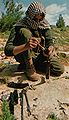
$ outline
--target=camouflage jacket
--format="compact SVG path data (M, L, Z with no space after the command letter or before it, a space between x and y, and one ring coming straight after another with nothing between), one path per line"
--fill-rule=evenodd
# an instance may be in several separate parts
M51 33L51 30L50 29L40 30L41 29L36 30L30 29L26 26L17 25L13 27L11 31L10 35L6 44L5 47L4 51L7 56L13 56L13 50L15 46L18 46L26 43L30 38L32 36L39 38L41 38L41 40L40 44L45 47L50 47L48 46L53 45L53 41ZM45 40L42 40L42 36L44 39Z

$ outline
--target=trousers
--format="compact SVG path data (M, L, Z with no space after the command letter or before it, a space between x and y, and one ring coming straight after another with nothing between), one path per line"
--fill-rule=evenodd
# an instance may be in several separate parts
M48 59L48 58L44 56L42 55L44 54L40 54L36 57L32 57L29 52L29 57L27 53L28 52L24 52L22 55L22 53L18 55L15 57L16 61L20 63L24 63L25 66L27 59L28 59L32 58L33 62L34 65L36 70L39 71L43 72L44 73L45 73L48 65L47 66L48 62L47 63ZM49 58L50 68L50 74L56 76L61 76L59 75L63 74L64 70L64 66L62 65L60 61L56 56L53 56Z

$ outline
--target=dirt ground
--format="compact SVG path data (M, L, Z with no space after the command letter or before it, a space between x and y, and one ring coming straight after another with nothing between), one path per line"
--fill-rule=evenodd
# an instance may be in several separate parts
M62 61L62 64L63 62L65 68L65 72L59 77L51 77L51 75L48 81L45 77L46 76L41 74L41 81L33 82L29 81L26 77L24 73L25 72L16 72L18 64L12 59L14 58L6 58L2 51L0 58L0 63L2 63L2 61L8 66L1 71L0 72L0 77L5 78L7 81L8 82L13 82L17 83L18 82L29 83L29 87L30 86L27 90L27 95L30 107L31 115L28 116L27 105L25 98L25 96L24 95L23 104L23 114L24 120L49 120L49 115L53 113L58 117L56 118L60 118L60 120L69 120L69 61L66 62ZM7 84L0 84L0 99L2 98L2 95L6 95L9 94L15 90L12 88L7 87ZM20 99L19 97L18 103L19 104L15 105L14 115L17 120L21 120L21 112ZM0 101L0 114L1 112L1 102L2 104L1 99ZM21 91L21 90L18 89L18 96ZM2 42L1 39L0 41ZM65 50L67 51L66 48ZM11 60L11 64L10 62ZM0 79L1 81L1 78Z
M49 80L48 80L44 77L46 76L41 74L41 81L33 82L29 81L24 74L24 72L16 72L16 68L14 71L13 67L17 65L14 64L12 67L8 67L6 68L2 71L2 75L7 75L8 71L11 71L12 69L12 73L8 74L9 78L8 82L16 82L14 83L18 82L29 83L30 87L32 84L32 88L28 89L27 91L27 95L30 107L31 114L32 115L28 116L27 108L27 104L25 99L25 95L24 97L23 104L24 117L24 120L48 120L48 117L50 113L54 113L55 115L61 119L65 120L69 120L69 66L65 66L65 70L64 74L59 77L51 77L51 75ZM17 105L15 105L15 109L14 113L15 117L17 120L21 120L21 113L20 98ZM3 92L5 94L9 93L15 89L7 87L7 85L3 84L1 85L0 86L0 95L1 97ZM21 91L22 90L18 90L18 95Z

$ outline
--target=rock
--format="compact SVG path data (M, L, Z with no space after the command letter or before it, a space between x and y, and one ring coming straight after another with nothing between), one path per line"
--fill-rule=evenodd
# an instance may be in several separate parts
M69 52L59 51L58 51L57 55L61 56L65 58L65 57L69 57Z
M66 79L69 79L69 75L63 77Z
M0 72L1 72L7 67L3 65L1 66L0 67Z
M4 60L3 63L7 65L11 63L10 62L9 60Z
M5 84L6 82L6 78L2 77L0 77L0 83Z
M1 54L2 57L5 57L5 55L3 51Z
M2 57L0 55L0 60L2 60Z

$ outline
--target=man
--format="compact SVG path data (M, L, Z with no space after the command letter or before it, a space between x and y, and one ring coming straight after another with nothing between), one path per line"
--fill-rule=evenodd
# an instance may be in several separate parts
M64 69L62 65L58 62L57 58L53 55L52 54L54 50L53 40L52 39L50 30L50 26L46 19L45 18L46 11L43 5L37 2L34 2L30 4L26 12L26 16L17 23L13 28L10 35L5 47L5 54L8 56L14 56L17 62L18 61L23 68L25 64L26 70L26 74L29 79L33 81L39 80L40 79L40 75L36 73L36 72L35 68L44 72L46 72L46 63L43 61L46 61L46 55L43 51L42 48L46 48L48 52L47 55L49 55L50 61L50 70L51 74L56 75L61 75L64 71ZM41 47L42 46L44 47Z

